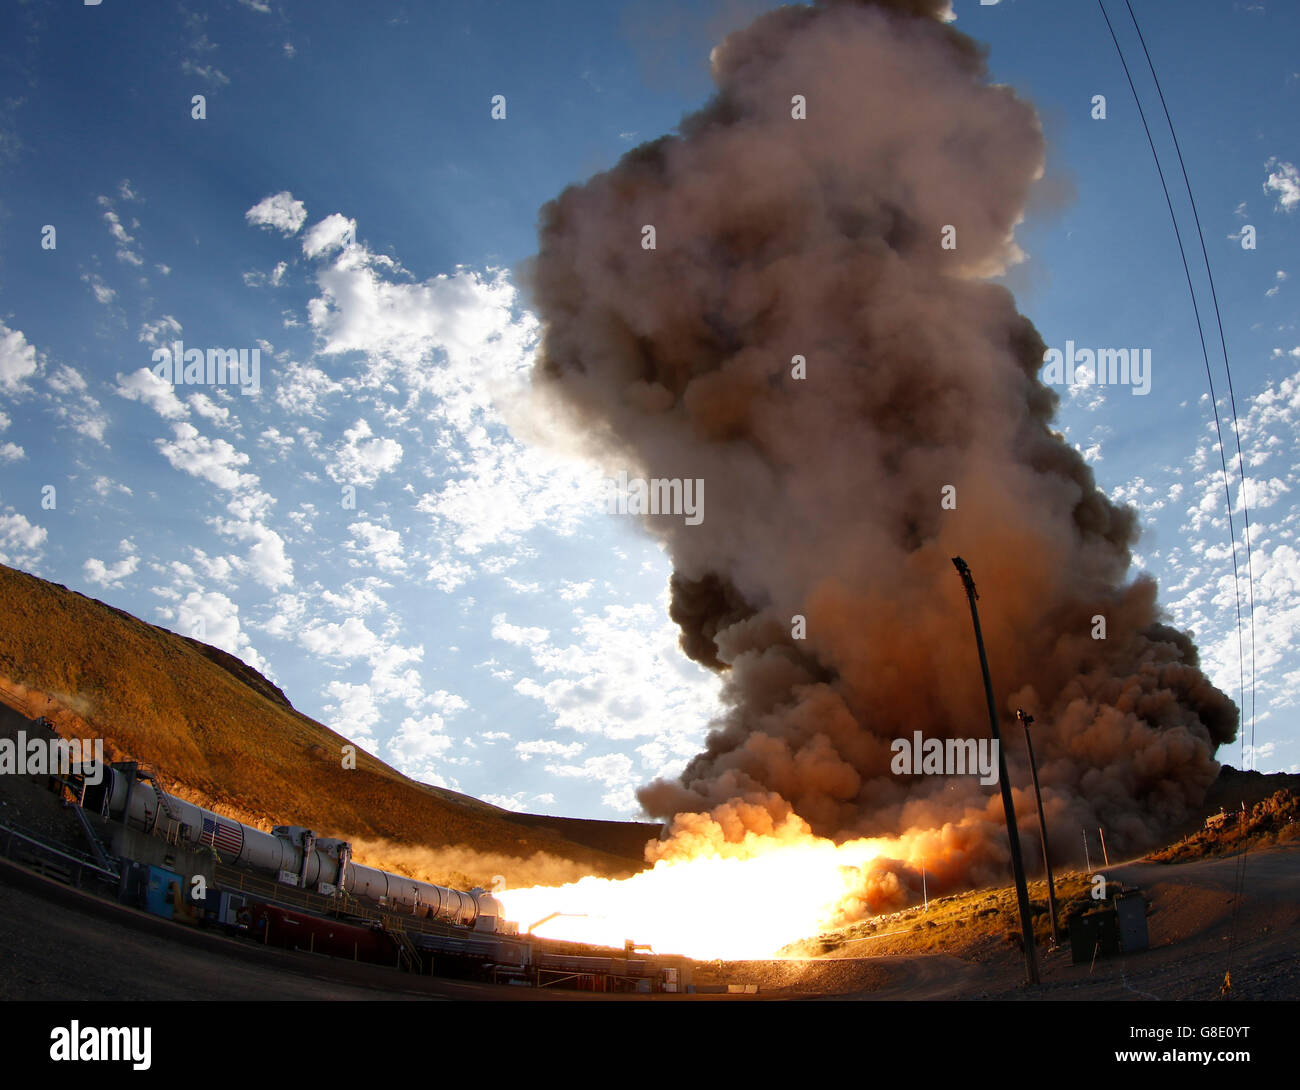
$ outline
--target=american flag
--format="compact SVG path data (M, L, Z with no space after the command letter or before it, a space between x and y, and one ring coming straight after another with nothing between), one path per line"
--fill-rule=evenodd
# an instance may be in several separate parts
M233 859L237 857L242 849L243 842L242 827L225 823L204 817L201 842L210 845L224 858Z

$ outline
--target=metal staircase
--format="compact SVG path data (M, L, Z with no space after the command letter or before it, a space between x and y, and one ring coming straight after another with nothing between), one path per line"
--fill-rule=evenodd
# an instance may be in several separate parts
M116 873L118 869L117 862L108 852L95 829L91 824L82 807L73 802L70 806L82 830L91 849L92 855L103 870Z
M180 817L171 807L168 794L162 790L157 781L157 774L151 770L142 767L139 771L139 780L149 785L157 804L151 831L162 836L169 843L175 843L182 822ZM158 820L161 815L166 815L167 822L166 828L160 831L158 827Z
M405 971L417 973L421 971L422 964L419 952L404 928L397 919L389 919L386 923L385 931L394 942L398 952L399 967Z

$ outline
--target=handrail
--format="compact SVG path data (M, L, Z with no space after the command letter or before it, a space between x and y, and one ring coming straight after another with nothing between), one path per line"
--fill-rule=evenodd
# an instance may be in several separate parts
M0 835L5 838L3 850L6 857L11 855L12 842L16 839L24 842L41 852L73 864L80 868L89 870L109 880L116 882L120 880L120 875L117 871L101 866L89 856L71 849L56 847L43 838L30 832L23 832L19 828L0 823Z
M92 849L94 856L101 867L107 870L112 868L112 860L85 814L81 806L74 803L72 809Z

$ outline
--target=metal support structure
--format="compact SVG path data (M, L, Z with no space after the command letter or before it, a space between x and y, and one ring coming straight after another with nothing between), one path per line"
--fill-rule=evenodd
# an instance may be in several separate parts
M1109 869L1110 864L1109 863L1108 853L1104 836L1104 829L1099 824L1099 836L1103 850L1103 857L1106 865Z
M1017 709L1017 717L1022 723L1024 727L1032 778L1034 787L1048 894L1049 916L1052 938L1052 946L1056 945L1058 937L1058 921L1053 874L1050 863L1045 815L1030 733L1029 727L1035 720L1033 716L1026 713L1021 709Z
M953 557L952 561L962 580L968 598L982 673L992 737L998 748L999 781L1008 833L1021 925L1026 967L1026 983L1036 986L1039 982L1037 958L1029 900L1013 801L1004 752L1001 742L996 706L976 603L978 596L971 571L962 557Z

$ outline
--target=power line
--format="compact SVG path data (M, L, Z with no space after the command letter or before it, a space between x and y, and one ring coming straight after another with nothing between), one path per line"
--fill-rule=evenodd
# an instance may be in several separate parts
M1196 204L1174 125L1149 51L1130 1L1124 0L1148 64L1164 113L1180 166L1197 230L1206 271L1224 359L1232 413L1233 432L1236 444L1244 522L1244 541L1248 574L1251 682L1250 691L1250 743L1252 764L1255 756L1255 712L1256 686L1253 575L1252 550L1246 480L1244 472L1244 462L1230 362L1214 279ZM1243 730L1243 772L1245 769L1245 734Z
M1129 0L1124 0L1143 50L1163 109L1179 162L1199 237L1218 328L1230 395L1241 487L1250 608L1251 664L1250 749L1252 764L1256 755L1255 732L1255 652L1253 570L1249 520L1249 510L1242 448L1228 352L1213 276L1196 205L1179 143L1165 98L1141 29ZM1240 819L1243 836L1243 847L1234 869L1234 901L1230 924L1229 945L1223 993L1230 995L1230 973L1235 947L1237 917L1244 886L1249 840L1245 833L1247 817L1243 810ZM1245 730L1242 734L1242 769L1246 767ZM1240 612L1239 608L1239 646L1240 650ZM1245 696L1243 684L1243 706Z
M1097 1L1122 65L1142 123L1159 177L1173 226L1193 307L1209 388L1220 454L1232 553L1239 668L1239 688L1243 710L1245 705L1244 654L1239 562L1231 493L1221 423L1201 317L1184 245L1164 173L1144 110L1123 51L1102 0ZM1254 757L1255 656L1253 576L1249 539L1248 503L1237 413L1224 331L1207 250L1188 176L1170 113L1149 52L1129 0L1125 0L1158 92L1178 157L1193 213L1209 280L1228 380L1242 489L1241 496L1245 519L1251 635L1251 752ZM1230 972L1235 942L1237 916L1244 884L1247 840L1235 870L1233 911L1230 926L1228 964L1223 992L1230 992ZM1245 729L1242 733L1242 765L1245 769Z
M1244 649L1242 634L1241 599L1239 585L1239 568L1229 478L1226 462L1226 455L1212 372L1196 295L1180 231L1164 173L1144 111L1123 52L1102 0L1097 1L1117 51L1137 107L1159 177L1171 218L1193 308L1209 386L1221 462L1231 541L1239 650L1239 680L1243 703L1245 691L1244 678ZM1243 764L1244 760L1244 735L1243 731Z

